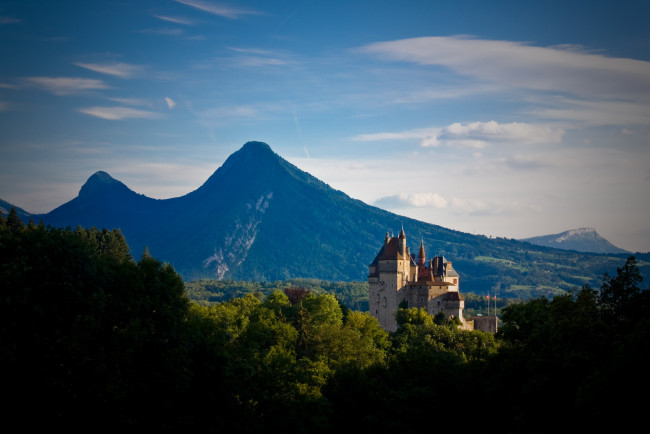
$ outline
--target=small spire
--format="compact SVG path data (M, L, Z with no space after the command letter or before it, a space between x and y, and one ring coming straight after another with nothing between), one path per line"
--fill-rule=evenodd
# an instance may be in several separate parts
M418 260L418 265L423 266L425 265L425 261L426 261L425 257L425 253L423 244L423 240L422 239L421 244L419 249Z
M406 237L405 238L405 233L403 228L403 224L399 236L400 239L405 239Z

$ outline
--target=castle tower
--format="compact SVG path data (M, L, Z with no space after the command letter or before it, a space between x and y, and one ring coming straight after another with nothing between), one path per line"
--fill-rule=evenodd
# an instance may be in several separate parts
M394 316L400 304L404 299L404 288L411 279L411 268L416 266L407 251L406 244L406 236L403 227L398 237L386 236L384 244L370 266L368 278L369 286L369 312L377 318L384 329L390 331L395 331L398 327Z
M424 267L426 258L423 244L423 240L422 239L421 244L419 249L418 260L418 266L420 267Z
M418 279L423 278L427 278L429 275L429 268L426 264L426 257L423 243L423 239L419 248L418 259Z

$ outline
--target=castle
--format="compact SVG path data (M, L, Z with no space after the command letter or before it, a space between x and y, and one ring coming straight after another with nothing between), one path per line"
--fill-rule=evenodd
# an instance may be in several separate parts
M442 312L449 318L458 318L463 329L474 329L474 321L466 321L463 317L464 302L459 293L459 276L453 268L452 263L441 256L437 256L427 261L422 241L420 245L417 261L406 244L406 238L403 228L398 237L392 237L387 233L382 247L369 267L368 281L369 285L369 312L377 318L384 329L391 332L396 331L397 325L395 314L402 303L406 301L408 307L426 308L427 312L432 315Z

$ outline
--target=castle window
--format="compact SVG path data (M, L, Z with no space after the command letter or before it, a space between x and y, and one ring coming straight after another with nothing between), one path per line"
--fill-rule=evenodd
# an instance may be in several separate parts
M453 284L457 284L457 279L454 279L453 282Z
M387 301L385 296L383 299L383 307L386 307Z

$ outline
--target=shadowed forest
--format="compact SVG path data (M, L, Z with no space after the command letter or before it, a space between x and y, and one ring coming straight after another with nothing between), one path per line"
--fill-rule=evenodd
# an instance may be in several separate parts
M315 433L346 429L352 432L430 432L439 430L529 433L558 429L620 429L645 420L645 394L650 384L647 366L650 340L650 292L645 290L633 256L612 276L604 274L600 288L582 287L551 298L536 298L503 307L499 332L495 335L460 330L443 319L416 309L401 309L398 313L399 330L390 335L365 311L350 308L332 293L315 293L304 288L288 287L207 304L190 300L180 275L145 251L139 259L131 258L126 240L119 231L77 228L64 230L24 223L13 213L0 220L0 362L4 421L18 421L21 428L94 432L129 430L168 432L258 432Z

